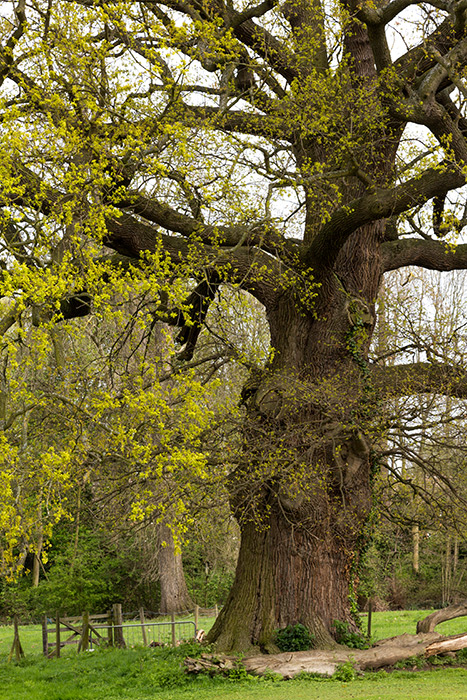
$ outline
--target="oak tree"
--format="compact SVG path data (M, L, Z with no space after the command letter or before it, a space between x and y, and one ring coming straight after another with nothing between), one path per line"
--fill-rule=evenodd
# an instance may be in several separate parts
M384 399L423 391L466 397L464 369L434 361L372 366L367 358L376 319L375 305L385 272L413 265L447 272L467 267L467 248L455 238L466 222L461 199L467 164L467 122L465 113L466 7L464 0L415 3L410 0L321 2L317 0L182 0L20 0L3 3L1 24L1 186L3 267L2 292L8 300L1 326L8 329L32 305L48 320L83 316L105 303L108 284L114 291L127 275L152 288L155 316L179 327L180 363L190 361L213 299L225 285L234 285L257 299L265 307L272 347L266 367L253 373L244 388L243 454L232 466L227 485L242 537L235 583L209 638L225 649L269 648L276 628L301 621L311 629L320 645L332 645L333 619L352 622L352 589L372 502L372 476L376 470L373 446L381 438L377 417ZM180 304L180 279L192 285Z

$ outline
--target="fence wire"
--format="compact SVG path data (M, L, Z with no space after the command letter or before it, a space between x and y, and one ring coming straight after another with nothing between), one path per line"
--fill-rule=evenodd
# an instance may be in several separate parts
M175 644L185 641L190 641L194 639L196 635L196 624L192 621L169 621L165 622L125 623L121 625L94 625L94 627L104 639L120 630L126 647L133 647L146 644L146 645L155 647L164 645ZM104 641L100 638L90 628L89 640L90 648L93 649Z

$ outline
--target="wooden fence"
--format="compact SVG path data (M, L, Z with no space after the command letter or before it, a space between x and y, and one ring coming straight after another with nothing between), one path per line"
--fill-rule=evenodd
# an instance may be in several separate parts
M139 622L126 624L123 620L122 608L121 604L115 604L109 614L91 615L87 612L78 617L61 617L57 614L51 626L48 618L44 617L42 624L43 654L48 658L59 657L61 649L68 645L77 645L78 652L85 651L104 644L109 646L124 647L141 643L145 646L157 646L168 643L174 646L182 639L195 639L199 628L200 608L196 606L194 612L194 621L176 619L175 614L171 614L170 620L162 622L146 621L143 607L139 612ZM212 611L217 618L218 610L217 604ZM137 638L138 630L141 636Z
M16 661L18 661L25 656L20 640L19 635L19 619L16 614L13 621L14 625L14 637L11 649L8 658L8 662L10 662L14 653Z
M77 645L78 652L89 650L89 637L91 632L97 641L97 639L104 641L103 636L98 632L100 626L105 623L107 628L112 629L112 615L106 614L91 615L85 611L82 616L68 617L62 617L57 613L53 622L53 626L49 626L50 622L48 618L44 616L42 623L42 638L43 654L48 658L59 657L62 648L69 645ZM113 643L113 640L106 639L106 643Z
M123 622L122 605L116 603L109 613L91 615L85 611L81 616L61 617L58 612L54 618L44 616L42 623L42 642L43 654L48 658L60 657L62 648L74 644L79 652L89 650L101 645L120 647L131 646L141 643L145 646L158 646L162 644L171 644L175 646L179 641L197 638L200 616L207 615L217 617L218 609L217 605L212 609L202 609L196 606L194 612L194 621L185 619L176 619L175 614L171 615L169 620L159 622L152 620L146 622L144 609L139 609L139 622ZM14 639L8 659L10 661L15 655L16 661L25 656L19 637L19 621L16 615L14 619ZM185 611L187 615L192 615L194 611ZM157 613L150 613L151 617Z

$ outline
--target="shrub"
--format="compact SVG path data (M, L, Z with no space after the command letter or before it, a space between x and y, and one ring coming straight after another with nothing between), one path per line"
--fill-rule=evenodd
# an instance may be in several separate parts
M301 671L300 673L293 677L292 681L316 681L318 680L323 681L328 680L328 676L324 674L316 672L311 672Z
M344 663L339 665L338 666L332 677L334 681L335 680L343 682L351 682L357 678L357 673L354 667L350 661Z
M273 671L267 668L261 677L261 680L265 681L269 681L276 682L284 680L282 674Z
M338 620L334 620L333 623L336 633L336 641L350 648L361 649L365 649L370 646L368 638L360 632L350 631L348 623Z
M395 669L421 669L426 665L426 661L424 657L419 656L412 656L395 663L394 666Z
M302 651L312 648L314 643L314 635L302 624L299 623L295 625L289 625L285 628L277 631L275 638L275 643L281 651Z
M252 675L248 673L244 665L240 662L235 664L233 668L229 670L227 676L230 681L259 681L258 677Z

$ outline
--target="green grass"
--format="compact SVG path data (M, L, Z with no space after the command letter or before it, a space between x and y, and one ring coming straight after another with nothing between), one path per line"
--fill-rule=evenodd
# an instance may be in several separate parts
M254 679L235 683L227 678L192 677L185 674L181 668L182 657L191 649L139 649L128 650L103 650L49 661L36 657L17 664L0 664L0 700L123 700L264 700L341 700L356 698L363 700L467 700L467 669L452 668L418 673L401 672L368 674L363 678L348 683L323 679L280 681Z
M413 673L408 671L382 672L366 674L364 678L345 683L330 679L315 679L283 681L256 679L233 681L227 678L216 678L189 676L183 672L182 662L184 655L196 653L199 647L161 648L153 649L138 647L126 650L106 649L77 655L74 649L69 649L64 657L47 661L41 655L41 626L20 627L20 636L27 657L19 663L5 663L13 637L12 627L0 627L0 700L138 700L311 700L344 700L353 698L361 700L467 700L467 668L441 668ZM420 611L375 613L373 619L373 638L378 639L407 632L414 633L417 621L428 613ZM466 630L466 618L459 618L439 627L448 634L458 633ZM212 622L203 620L203 629L209 627Z

